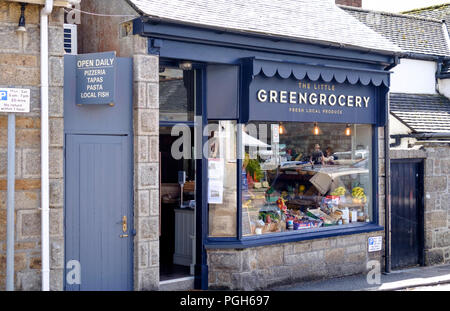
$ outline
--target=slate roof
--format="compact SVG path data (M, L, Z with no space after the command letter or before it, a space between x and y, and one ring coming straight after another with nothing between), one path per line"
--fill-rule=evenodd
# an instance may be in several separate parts
M351 48L359 48L370 49L388 54L402 51L397 46L379 34L366 27L359 21L350 17L335 5L333 0L199 0L127 0L141 14L166 21L215 29L244 33L251 33L300 41L309 41L313 40L318 43L332 43Z
M450 3L447 4L439 5L422 8L412 10L408 11L402 12L404 14L421 17L430 18L443 21L443 20L446 21L447 28L450 33Z
M367 10L353 7L339 6L349 14L400 47L404 52L408 52L439 56L450 56L450 48L447 42L446 32L444 30L442 20L433 19L424 17Z
M444 96L438 95L414 94L394 93L390 93L390 113L410 128L416 133L427 133L450 132L450 100Z

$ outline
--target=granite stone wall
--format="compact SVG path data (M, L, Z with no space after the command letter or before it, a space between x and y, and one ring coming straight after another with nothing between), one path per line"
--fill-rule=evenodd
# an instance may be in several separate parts
M121 37L119 57L133 57L134 87L133 105L134 151L134 220L136 232L134 239L134 284L135 290L155 290L159 289L159 181L159 56L147 55L147 39L139 36L127 35L125 30L125 35ZM131 27L128 23L124 27Z
M0 53L0 87L26 88L31 90L31 113L16 114L16 153L15 234L15 282L16 290L41 290L40 209L40 126L40 6L27 4L25 14L27 31L23 33L16 32L20 14L20 4L0 1L0 34L1 38ZM63 290L63 272L64 248L63 215L64 190L63 175L63 143L64 137L63 124L63 29L64 15L61 9L55 8L49 19L49 86L50 168L50 246L51 290ZM0 112L0 290L5 290L6 264L6 186L7 164L7 115Z
M383 235L383 231L364 234L353 235L274 245L238 250L208 250L209 288L214 289L247 290L260 290L279 285L286 285L290 283L324 279L364 273L368 271L367 263L372 260L380 261L380 267L383 267L382 258L383 251L367 253L367 240L369 236Z
M450 263L450 145L445 143L441 144L437 143L425 143L420 150L390 150L391 158L400 159L417 158L424 159L425 163L424 182L424 202L425 200L424 213L425 217L424 221L425 243L425 265L446 264Z

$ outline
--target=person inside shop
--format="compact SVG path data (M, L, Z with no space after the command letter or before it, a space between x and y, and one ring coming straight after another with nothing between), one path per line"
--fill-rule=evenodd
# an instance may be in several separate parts
M331 148L332 147L327 147L324 153L324 163L327 164L334 164L334 161L338 159L334 154L333 156L333 152Z
M311 155L310 160L310 161L312 165L317 164L324 164L324 155L320 148L320 146L319 144L315 144L314 150Z

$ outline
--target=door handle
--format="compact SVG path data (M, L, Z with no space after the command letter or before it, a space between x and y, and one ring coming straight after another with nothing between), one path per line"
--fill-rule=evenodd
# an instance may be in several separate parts
M125 234L127 231L127 217L125 216L123 216L122 221L122 229Z

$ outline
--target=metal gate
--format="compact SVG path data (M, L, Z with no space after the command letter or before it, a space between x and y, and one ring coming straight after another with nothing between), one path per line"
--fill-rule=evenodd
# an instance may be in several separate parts
M392 247L391 252L391 265L393 269L413 266L423 264L424 235L423 210L423 160L410 159L406 160L391 160L391 243Z

